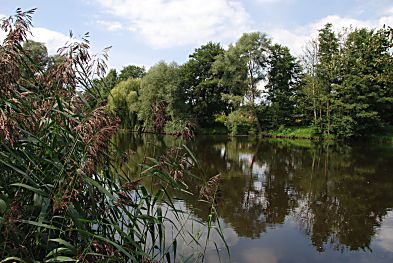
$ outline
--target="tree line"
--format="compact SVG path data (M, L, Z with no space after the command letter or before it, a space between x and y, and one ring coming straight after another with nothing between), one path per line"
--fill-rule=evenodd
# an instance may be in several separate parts
M146 132L165 133L182 133L195 130L219 128L233 134L258 134L271 130L278 130L287 127L311 127L313 132L317 136L345 138L370 134L382 127L393 124L393 64L391 51L392 45L390 29L384 28L379 30L347 28L338 33L334 31L332 24L326 24L319 32L317 38L306 43L302 56L295 57L286 46L274 43L266 34L258 32L245 33L225 50L220 43L210 42L198 48L190 55L187 62L181 65L161 61L146 71L144 67L132 65L123 68L119 74L113 68L102 81L96 81L92 87L105 99L109 101L109 109L121 117L124 127Z

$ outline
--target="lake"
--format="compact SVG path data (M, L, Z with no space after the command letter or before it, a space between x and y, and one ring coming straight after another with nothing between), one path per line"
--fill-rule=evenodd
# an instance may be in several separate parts
M212 240L217 239L217 247L211 244L207 248L204 262L218 262L217 250L222 262L254 263L259 262L393 262L393 145L362 143L349 145L330 143L315 143L310 141L267 139L258 140L253 137L198 136L193 140L185 143L199 161L198 168L193 170L194 174L206 180L220 173L219 189L216 196L216 207L220 218L213 219L219 222L230 250L230 258L218 235L212 235ZM114 140L120 151L129 151L131 155L127 165L136 172L146 156L159 157L166 153L168 148L182 145L185 141L169 136L141 135L121 131ZM200 201L200 186L195 179L184 177L193 196L181 193L172 193L175 204L187 212L184 227L189 229L197 227L190 223L190 218L206 222L210 211L210 203ZM191 249L187 244L178 244L184 253Z

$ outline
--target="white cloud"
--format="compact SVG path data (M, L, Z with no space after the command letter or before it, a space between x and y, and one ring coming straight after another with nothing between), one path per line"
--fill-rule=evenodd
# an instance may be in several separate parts
M140 36L152 46L158 48L165 48L186 45L198 45L208 41L218 41L224 44L235 41L243 32L251 31L251 20L242 3L238 0L143 0L94 0L99 2L103 7L115 17L125 22L99 20L96 22L110 31L119 30L126 30L134 32ZM318 29L322 28L328 22L332 23L337 30L350 26L355 27L379 28L386 24L393 25L393 8L387 8L383 17L372 20L363 20L335 15L328 16L309 24L292 28L276 27L264 28L274 41L288 46L294 54L300 55L303 47L309 39L318 35ZM254 0L261 3L273 3L282 2L287 0Z
M44 43L48 50L48 53L51 55L55 54L59 48L64 46L66 42L70 40L69 36L67 36L63 34L46 28L39 27L35 27L33 28L32 29L32 36L28 37L28 39L31 39L38 42Z
M273 249L267 248L248 248L250 249L246 249L243 253L243 256L244 262L251 263L265 262L268 263L274 263L278 262L277 254Z
M376 236L376 242L380 247L389 252L393 252L393 212L391 211L389 212L388 212L383 222L383 223Z
M121 30L125 29L122 23L121 23L117 21L111 21L101 20L97 20L96 23L102 26L107 30L112 31Z
M385 11L385 14L393 14L393 7L389 8Z
M380 28L384 25L393 25L393 12L391 15L387 15L373 20L361 20L353 18L347 17L343 17L335 15L328 16L307 25L299 26L293 29L283 28L276 28L272 27L266 31L273 39L273 41L284 45L288 46L295 55L301 55L303 46L312 38L316 38L318 35L318 30L322 28L326 23L332 23L335 30L338 31L344 28L349 28L350 26L353 28Z
M256 0L256 2L267 4L268 3L276 3L284 1L282 0Z
M116 26L117 29L124 28L137 32L141 36L151 45L158 48L164 48L191 44L196 45L211 40L224 42L238 37L249 28L249 17L242 4L236 0L160 0L96 0L113 15L126 21L126 25Z

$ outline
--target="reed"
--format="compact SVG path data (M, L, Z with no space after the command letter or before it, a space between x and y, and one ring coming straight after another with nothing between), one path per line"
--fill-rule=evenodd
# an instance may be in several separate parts
M22 47L31 31L33 10L25 11L18 9L16 15L2 20L0 26L8 34L0 47L0 169L0 254L1 262L153 262L174 261L178 258L177 245L187 230L179 225L183 213L172 201L168 193L169 189L187 191L182 179L188 173L187 169L196 162L187 149L179 149L160 160L147 159L135 179L130 178L124 168L117 165L110 150L110 139L119 126L119 119L106 110L105 100L100 104L99 93L91 89L93 79L102 78L106 69L107 49L99 56L90 55L88 35L78 41L70 34L70 40L59 52L60 60L42 70ZM150 177L159 178L159 187L157 191L148 191L142 182ZM172 233L173 238L167 238L165 228L169 224L179 233ZM188 261L199 261L200 255L190 255ZM169 210L174 216L175 220L166 216ZM209 221L209 230L213 228Z

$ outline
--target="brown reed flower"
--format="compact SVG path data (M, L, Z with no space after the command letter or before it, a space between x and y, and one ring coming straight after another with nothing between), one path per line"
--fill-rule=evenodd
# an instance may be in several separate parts
M210 202L214 202L219 185L220 179L220 174L217 175L212 177L207 181L207 183L201 188L200 193L200 195L208 201Z
M81 139L85 146L87 154L87 159L83 168L84 172L90 174L95 170L96 166L103 163L105 154L104 151L107 148L109 141L117 129L120 123L119 119L105 112L105 107L99 107L93 111L87 119L87 120L77 125L74 129L79 135Z

